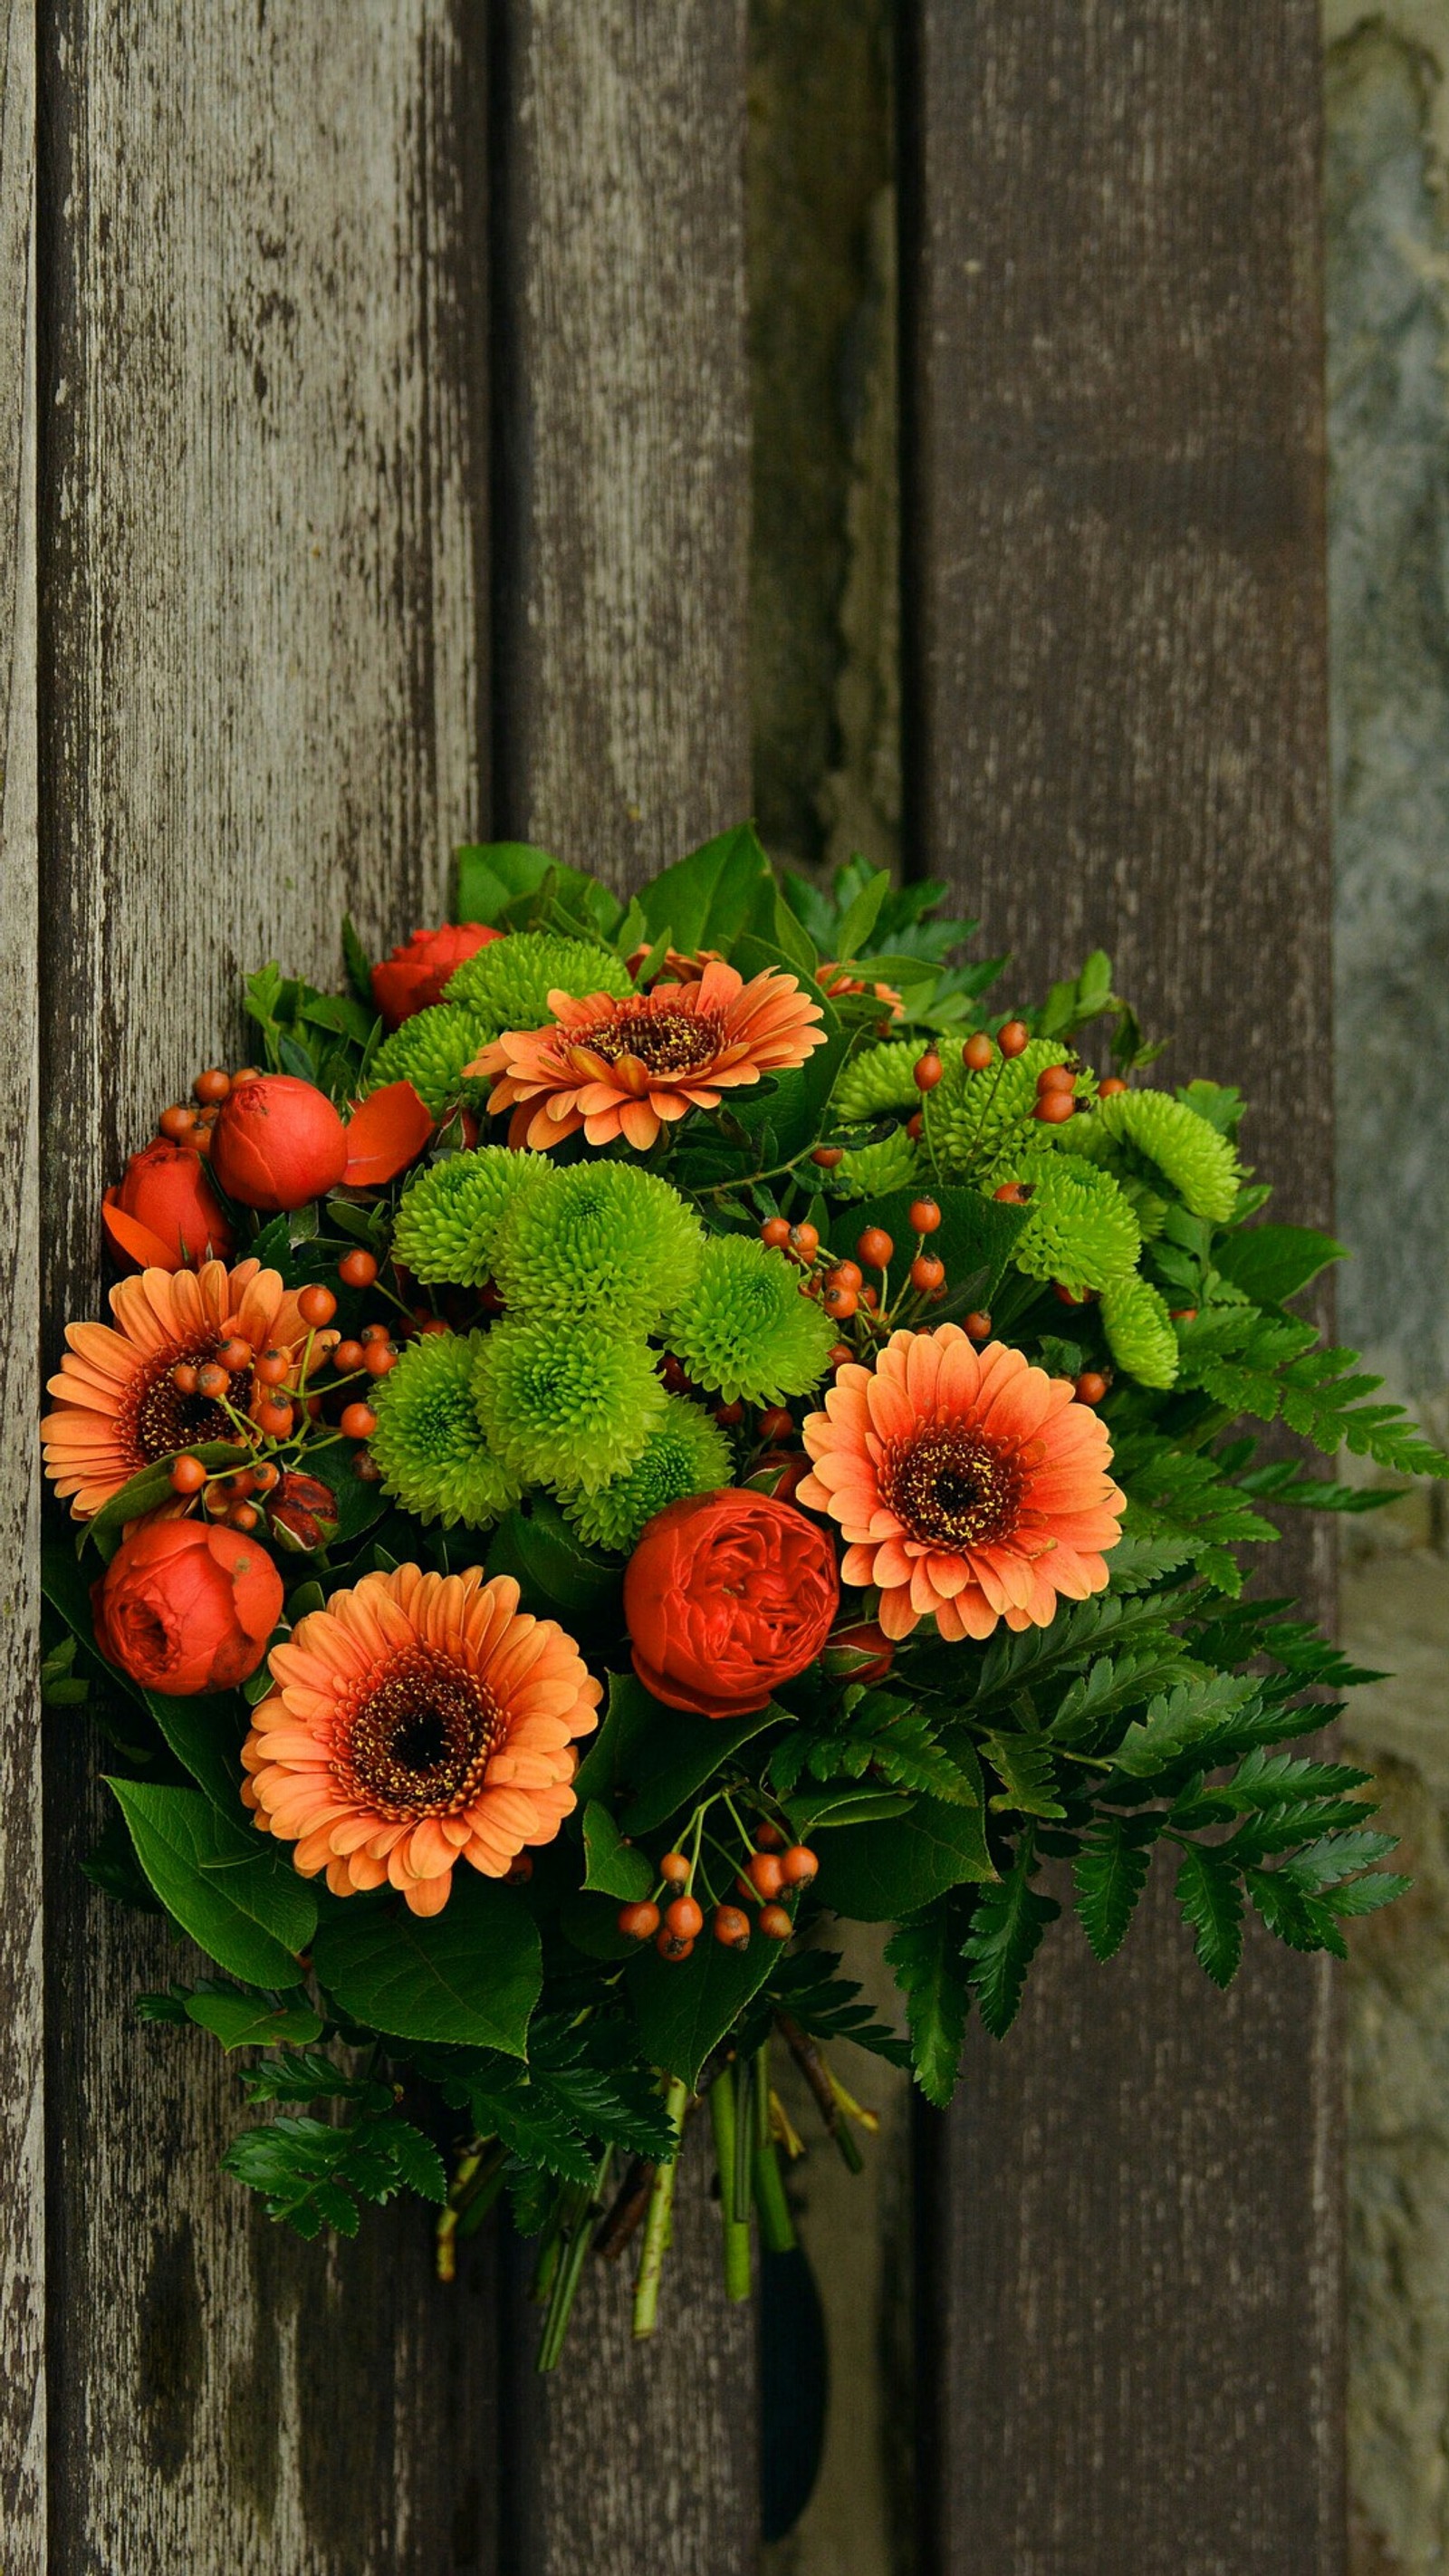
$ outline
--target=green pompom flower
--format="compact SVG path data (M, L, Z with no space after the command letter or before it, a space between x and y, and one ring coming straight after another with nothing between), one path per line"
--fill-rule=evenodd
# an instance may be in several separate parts
M1133 1208L1112 1176L1078 1155L1045 1148L1017 1158L1013 1175L1031 1187L1030 1220L1014 1246L1013 1260L1029 1277L1061 1283L1075 1294L1104 1289L1108 1281L1133 1271L1141 1251L1141 1234Z
M1165 1092L1142 1090L1113 1095L1098 1104L1090 1124L1099 1140L1129 1146L1156 1167L1193 1215L1220 1225L1231 1220L1236 1206L1238 1183L1236 1159L1231 1142L1197 1112Z
M732 1463L729 1445L718 1426L697 1406L684 1397L668 1397L662 1417L633 1466L591 1495L560 1493L564 1513L587 1542L624 1553L631 1550L647 1522L670 1503L693 1494L717 1490L731 1483Z
M924 1040L906 1039L869 1047L849 1061L839 1076L831 1101L831 1114L846 1124L862 1122L893 1109L918 1109L922 1098L914 1079L914 1067L924 1050Z
M1034 1118L1039 1073L1067 1061L1071 1051L1058 1041L1033 1039L1018 1057L998 1060L982 1071L968 1071L954 1048L947 1056L941 1080L920 1101L924 1139L935 1167L944 1177L972 1177L1001 1164L1001 1177L1024 1177L1017 1169L1004 1170L1005 1158L1037 1149L1051 1132ZM1092 1097L1093 1079L1084 1073L1077 1082L1080 1097Z
M1151 1283L1134 1274L1111 1282L1103 1289L1100 1308L1103 1327L1115 1363L1148 1388L1166 1390L1174 1384L1179 1370L1178 1343L1164 1299Z
M521 1486L486 1442L472 1399L472 1375L485 1335L427 1334L411 1343L372 1396L378 1423L369 1445L385 1490L400 1506L424 1520L484 1528L496 1521L518 1497Z
M663 1327L670 1346L695 1382L727 1399L773 1404L813 1389L825 1372L836 1329L817 1303L800 1292L798 1271L778 1252L745 1235L727 1235L708 1240L695 1292Z
M627 1332L648 1333L666 1310L685 1304L697 1279L704 1250L704 1229L687 1203L669 1183L628 1163L596 1161L546 1170L538 1187L516 1195L497 1231L494 1277L508 1305L531 1316L566 1322L594 1320Z
M836 1193L863 1199L875 1198L914 1184L923 1175L924 1165L917 1146L901 1127L881 1140L845 1151L841 1163L827 1176L826 1185Z
M650 1351L642 1341L617 1336L596 1325L585 1328L548 1321L503 1320L485 1337L474 1364L472 1391L478 1416L494 1450L524 1480L593 1492L633 1466L664 1409L666 1397Z
M366 1088L370 1091L403 1078L411 1082L436 1122L455 1102L476 1108L485 1104L491 1085L491 1077L464 1078L464 1068L477 1056L490 1034L475 1014L457 1005L444 1003L417 1012L385 1039L373 1057Z
M548 992L556 988L579 1000L600 991L626 999L635 989L625 965L612 951L593 943L537 931L520 933L490 943L462 963L445 987L445 1002L466 1007L483 1029L485 1043L507 1030L532 1030L549 1024Z
M547 1168L538 1155L488 1146L475 1152L451 1156L427 1169L407 1188L398 1210L392 1246L397 1259L421 1281L479 1287L492 1276L497 1230L513 1201L536 1186Z

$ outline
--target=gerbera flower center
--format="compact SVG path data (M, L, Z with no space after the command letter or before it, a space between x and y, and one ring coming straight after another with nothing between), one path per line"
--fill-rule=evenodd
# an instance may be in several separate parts
M246 1416L251 1392L248 1372L237 1372L229 1378L225 1400L185 1394L173 1383L172 1370L183 1361L198 1366L214 1361L219 1344L215 1336L194 1347L170 1350L152 1364L139 1382L131 1428L140 1462L148 1464L204 1442L236 1440L236 1424L223 1406L229 1403L234 1412Z
M626 1054L637 1058L652 1074L675 1075L697 1071L714 1060L724 1044L724 1026L718 1015L641 1004L621 1011L616 1017L587 1033L576 1033L575 1040L612 1065Z
M890 1458L886 1482L889 1504L914 1538L956 1549L994 1544L1010 1536L1018 1523L1021 1492L1021 1474L1013 1458L1003 1457L966 1429L946 1427L929 1429Z
M359 1702L347 1728L345 1757L332 1767L347 1795L361 1796L393 1822L456 1813L468 1805L482 1787L487 1765L507 1731L502 1712L476 1674L421 1644L396 1656Z

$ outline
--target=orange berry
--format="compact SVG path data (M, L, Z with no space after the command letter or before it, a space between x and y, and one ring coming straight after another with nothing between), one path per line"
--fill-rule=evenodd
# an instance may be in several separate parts
M622 1905L617 1916L617 1928L622 1935L642 1942L653 1937L659 1928L660 1918L659 1909L651 1900L642 1900Z
M713 1417L720 1426L727 1428L734 1428L743 1420L744 1408L742 1402L734 1400L713 1407Z
M702 1909L696 1899L689 1895L681 1895L673 1900L665 1911L664 1921L671 1932L681 1939L694 1940L702 1929L704 1919Z
M905 1132L912 1141L918 1141L923 1131L923 1119L919 1110L911 1116L907 1123Z
M286 1350L273 1347L264 1352L255 1363L255 1376L262 1386L273 1387L281 1385L291 1372L293 1361L291 1353Z
M769 1248L781 1248L788 1243L791 1230L788 1221L777 1215L760 1226L760 1238Z
M1043 1067L1037 1078L1037 1089L1039 1093L1060 1089L1074 1091L1076 1076L1074 1071L1067 1063Z
M822 1294L821 1302L825 1311L836 1320L848 1320L857 1310L859 1302L857 1291L851 1287L836 1285L827 1285Z
M795 1426L793 1417L785 1407L775 1406L765 1411L760 1418L758 1427L760 1438L769 1442L793 1437Z
M1196 1320L1199 1311L1194 1305L1177 1310L1170 1310L1170 1319L1175 1322L1190 1322Z
M365 1345L378 1341L388 1342L391 1338L391 1328L387 1323L375 1322L363 1327L360 1338Z
M252 1344L242 1336L232 1335L222 1342L217 1353L217 1363L231 1375L239 1374L252 1368L255 1355Z
M1081 1307L1088 1303L1088 1296L1086 1292L1077 1293L1060 1281L1052 1282L1054 1293L1060 1302L1070 1307Z
M761 1910L758 1917L758 1927L762 1935L771 1940L783 1941L790 1939L793 1929L792 1919L786 1909L778 1903L768 1903Z
M245 1499L231 1505L226 1516L228 1526L242 1532L250 1532L258 1526L260 1517L254 1505Z
M444 1318L430 1316L418 1324L419 1337L433 1337L447 1334L450 1328Z
M995 1058L996 1050L993 1040L984 1032L976 1032L962 1046L962 1061L967 1069L973 1071L983 1071L989 1068Z
M1012 1059L1024 1052L1030 1042L1030 1031L1020 1018L1007 1021L997 1033L997 1042L1004 1057Z
M230 1509L230 1500L224 1485L220 1482L211 1482L205 1488L202 1495L203 1507L209 1517L223 1519Z
M1129 1086L1125 1080L1115 1076L1110 1076L1101 1081L1098 1087L1099 1098L1116 1096L1126 1092Z
M974 1342L984 1343L990 1339L992 1328L992 1319L990 1313L984 1310L978 1310L967 1314L964 1319L964 1328L969 1338Z
M1094 1371L1085 1371L1074 1380L1075 1399L1090 1407L1094 1407L1102 1402L1108 1391L1109 1382L1102 1373Z
M374 1341L366 1346L364 1354L364 1366L367 1372L375 1377L380 1377L389 1373L396 1364L399 1355L390 1342Z
M221 1068L211 1068L202 1072L193 1083L193 1093L198 1102L210 1106L217 1106L227 1098L232 1087L229 1075Z
M252 1469L242 1469L228 1476L226 1481L229 1494L236 1501L247 1500L257 1489L257 1475Z
M933 1232L939 1228L941 1221L941 1212L938 1204L930 1198L923 1198L912 1202L908 1212L908 1220L911 1227L916 1233L923 1235Z
M894 1253L893 1238L880 1226L870 1226L863 1231L858 1240L857 1249L860 1261L867 1269L883 1270L889 1265Z
M808 1846L798 1844L788 1848L782 1855L781 1864L786 1884L808 1885L817 1876L819 1867L818 1856Z
M229 1393L230 1375L227 1369L218 1361L204 1363L197 1369L197 1388L201 1396L214 1401L224 1397Z
M856 1354L851 1345L841 1341L833 1345L828 1356L830 1366L837 1368L855 1359Z
M339 1375L351 1375L364 1366L365 1353L363 1344L355 1339L344 1339L337 1344L330 1354L332 1365Z
M681 1888L687 1885L690 1873L689 1860L682 1852L672 1850L664 1854L659 1864L659 1877L668 1884Z
M941 1056L932 1048L918 1059L913 1068L913 1077L916 1087L924 1093L934 1089L941 1079L944 1069Z
M761 1850L779 1850L784 1847L785 1837L781 1828L770 1819L762 1819L755 1829L754 1840L757 1848Z
M870 1311L875 1312L879 1306L879 1291L873 1286L865 1286L858 1292L860 1304Z
M738 1951L747 1949L750 1938L750 1924L747 1916L740 1908L723 1903L715 1908L712 1920L713 1935L722 1945Z
M667 1926L660 1929L654 1945L660 1956L671 1962L678 1963L686 1959L692 1954L694 1943L693 1938L674 1934Z
M1010 1181L996 1188L993 1194L995 1199L999 1202L1016 1205L1026 1204L1027 1193L1023 1185L1015 1181Z
M365 1289L374 1283L378 1274L378 1262L372 1253L360 1247L345 1253L338 1265L338 1276L348 1286L355 1289Z
M380 1482L382 1472L366 1447L360 1447L353 1452L353 1470L359 1480L368 1483Z
M746 1866L746 1873L757 1896L768 1899L777 1896L784 1882L782 1862L772 1851L758 1851Z
M263 1461L250 1471L252 1487L255 1492L265 1493L272 1491L280 1481L280 1471L274 1462Z
M788 1230L788 1242L790 1250L803 1260L812 1262L819 1248L819 1236L817 1228L808 1221L790 1226Z
M911 1264L910 1277L913 1285L921 1292L933 1292L941 1287L945 1278L945 1265L938 1257L923 1254L916 1257Z
M826 1286L848 1287L858 1291L863 1283L863 1274L857 1262L848 1259L834 1263L826 1275Z
M359 1441L369 1439L377 1428L377 1417L371 1406L360 1400L346 1406L342 1412L339 1426L345 1437Z
M1056 1087L1039 1094L1033 1114L1038 1122L1050 1124L1062 1124L1074 1118L1076 1105L1073 1093Z
M812 1162L822 1169L831 1170L836 1168L843 1159L844 1149L839 1147L821 1147L812 1150L811 1157Z
M195 1122L192 1110L184 1104L174 1104L164 1109L158 1121L158 1132L169 1141L179 1144L190 1140Z
M264 1398L256 1406L256 1418L260 1427L267 1436L278 1439L286 1437L293 1427L294 1411L291 1403L283 1400Z
M332 1291L321 1284L313 1284L303 1289L298 1298L298 1310L304 1322L314 1328L325 1326L331 1322L336 1313L337 1301Z
M200 1459L188 1453L177 1458L169 1471L169 1482L173 1491L180 1495L192 1495L200 1491L206 1482L207 1471Z
M198 1370L192 1362L177 1362L171 1372L171 1380L178 1393L188 1396L195 1395L198 1390Z

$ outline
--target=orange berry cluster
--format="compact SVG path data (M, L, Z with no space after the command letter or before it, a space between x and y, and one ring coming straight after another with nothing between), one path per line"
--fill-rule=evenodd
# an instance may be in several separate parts
M767 1939L787 1941L794 1928L790 1913L779 1899L791 1889L809 1885L818 1874L818 1856L805 1844L788 1844L780 1828L766 1821L756 1830L756 1847L735 1879L735 1889L744 1903L759 1908L754 1927ZM657 1869L662 1892L675 1891L662 1908L654 1899L637 1900L621 1906L616 1920L620 1934L642 1943L651 1939L660 1957L677 1964L690 1957L706 1921L703 1907L692 1892L695 1870L685 1853L673 1849L662 1856ZM722 1946L743 1952L752 1937L752 1921L741 1905L725 1901L712 1905L711 1930Z
M163 1110L158 1120L158 1133L170 1143L187 1146L204 1157L210 1154L212 1135L221 1106L237 1086L256 1077L256 1068L244 1067L233 1076L215 1066L200 1073L192 1085L193 1103L177 1102Z

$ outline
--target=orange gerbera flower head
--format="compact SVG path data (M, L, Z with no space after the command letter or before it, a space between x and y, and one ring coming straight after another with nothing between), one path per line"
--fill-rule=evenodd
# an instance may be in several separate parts
M332 1595L325 1608L306 1616L269 1658L274 1692L256 1708L242 1758L248 1776L241 1791L259 1829L295 1843L294 1866L307 1877L323 1872L338 1897L391 1883L415 1914L434 1915L448 1902L453 1865L464 1859L485 1876L504 1878L524 1847L550 1843L574 1805L575 1740L595 1728L602 1686L588 1671L573 1640L556 1623L519 1612L519 1585L475 1568L447 1577L405 1564Z
M976 1348L958 1326L947 1323L928 1332L894 1332L872 1370L848 1363L802 1434L814 1471L797 1489L796 1502L833 1515L849 1543L841 1571L847 1584L881 1587L880 1624L887 1637L901 1639L929 1614L947 1641L988 1637L1003 1617L1011 1629L1050 1625L1061 1597L1080 1600L1104 1588L1109 1575L1102 1551L1116 1544L1125 1498L1108 1473L1112 1453L1106 1427L1066 1380L1054 1379L1003 1343Z
M903 998L897 989L883 981L865 981L858 972L855 963L830 961L820 964L818 979L821 989L832 999L867 993L889 1007L890 1019L895 1020L905 1015Z
M532 1032L506 1032L465 1071L497 1077L488 1105L494 1114L513 1107L510 1144L544 1151L582 1128L590 1145L603 1146L621 1135L639 1151L655 1143L664 1122L717 1106L723 1091L755 1083L765 1073L797 1068L825 1038L820 1005L788 974L769 969L748 981L723 961L709 960L695 981L662 983L622 1000L600 992L579 1001L556 989L547 996L554 1023Z
M179 1362L213 1362L223 1341L238 1335L258 1354L275 1347L299 1351L309 1335L294 1292L286 1290L279 1274L250 1258L233 1268L209 1260L197 1271L148 1268L119 1282L109 1293L114 1326L89 1321L66 1327L67 1352L47 1387L58 1403L41 1424L46 1470L76 1518L90 1518L142 1468L185 1447L238 1437L232 1412L249 1414L260 1395L275 1396L277 1388L259 1389L249 1369L233 1375L224 1404L178 1390L170 1374Z

